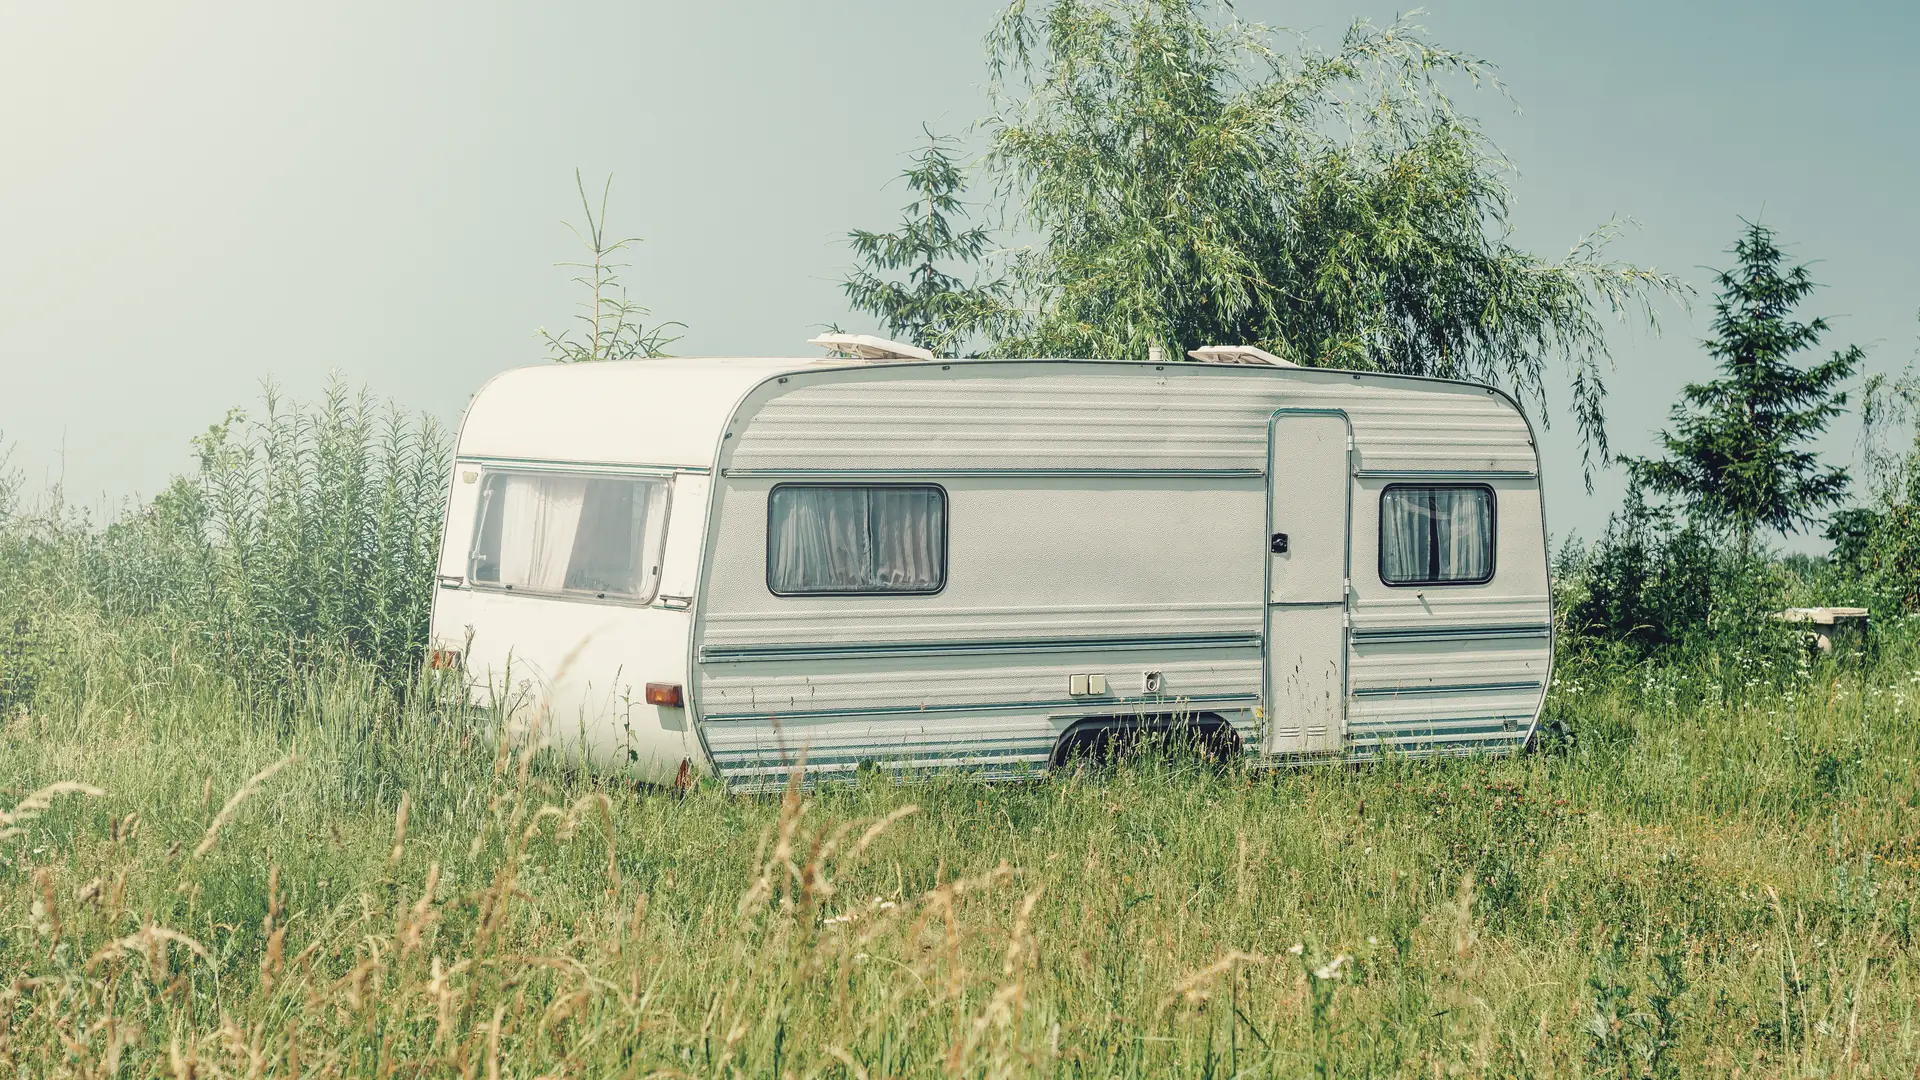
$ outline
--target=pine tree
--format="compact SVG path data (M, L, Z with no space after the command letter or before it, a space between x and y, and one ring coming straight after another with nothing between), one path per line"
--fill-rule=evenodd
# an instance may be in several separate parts
M915 198L902 209L904 215L897 232L882 233L854 230L848 236L861 265L842 283L852 307L880 318L889 335L946 356L957 355L973 336L987 329L1005 308L1006 286L1000 280L968 283L941 268L942 264L977 265L984 262L992 243L985 227L977 225L955 233L955 220L969 216L962 198L966 176L952 155L953 140L923 127L927 143L910 158L910 166L900 175ZM906 281L891 280L881 275L906 268Z
M1793 355L1816 346L1829 328L1825 318L1796 322L1791 313L1817 286L1805 264L1788 268L1772 229L1747 221L1745 232L1731 250L1737 266L1714 275L1718 290L1712 336L1704 345L1718 362L1721 378L1704 384L1689 384L1671 413L1672 431L1661 432L1664 460L1630 459L1629 468L1649 489L1679 499L1703 522L1732 530L1746 556L1757 530L1797 531L1844 497L1849 479L1844 469L1822 465L1805 444L1826 428L1847 402L1839 386L1855 372L1864 357L1859 346L1851 346L1807 369L1794 364Z

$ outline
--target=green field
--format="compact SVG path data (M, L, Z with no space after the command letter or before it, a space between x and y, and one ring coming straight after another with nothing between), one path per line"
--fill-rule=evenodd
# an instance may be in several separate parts
M1257 771L1164 753L1009 785L952 777L905 786L879 776L786 798L730 795L711 782L681 793L575 774L474 722L456 681L417 682L446 448L433 433L337 391L314 410L214 428L200 443L202 471L100 528L57 501L26 507L0 470L0 997L0 1077L533 1077L1256 1076L1913 1076L1920 1067L1920 959L1913 912L1920 887L1920 621L1843 559L1730 561L1700 539L1642 531L1558 560L1560 651L1541 747L1526 756ZM1767 609L1844 600L1876 606L1870 655L1814 660ZM1599 610L1613 638L1575 618Z
M649 790L576 776L486 737L420 692L403 704L361 668L330 664L273 700L245 694L183 643L76 615L33 703L4 718L0 797L15 818L0 848L0 1076L1109 1076L1910 1076L1920 1064L1920 954L1915 945L1920 674L1906 649L1887 648L1873 664L1749 678L1724 667L1562 663L1549 714L1575 737L1520 758L1312 768L1275 774L1156 757L1022 784L866 782L783 799ZM87 785L35 814L32 792L61 781Z

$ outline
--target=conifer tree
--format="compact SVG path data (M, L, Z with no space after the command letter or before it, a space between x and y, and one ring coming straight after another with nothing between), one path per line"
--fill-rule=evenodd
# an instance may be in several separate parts
M1824 361L1803 369L1791 358L1816 346L1830 327L1824 318L1796 322L1791 313L1817 286L1805 264L1788 267L1773 230L1751 221L1732 249L1736 266L1714 275L1718 290L1712 336L1704 345L1718 362L1721 377L1705 384L1689 384L1671 413L1672 430L1660 433L1665 458L1629 460L1634 477L1651 490L1682 500L1703 523L1731 530L1743 556L1750 554L1755 533L1764 528L1790 533L1814 522L1819 513L1843 499L1849 481L1844 469L1822 465L1806 444L1826 428L1847 402L1839 387L1858 369L1864 355L1858 345L1835 351Z

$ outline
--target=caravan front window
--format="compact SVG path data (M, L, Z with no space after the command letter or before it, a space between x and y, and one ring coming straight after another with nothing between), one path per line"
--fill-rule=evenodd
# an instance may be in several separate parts
M837 595L879 593L937 593L944 587L947 563L945 490L935 485L840 485L788 484L775 487L769 497L767 576L769 590L777 595Z
M652 600L659 582L669 484L665 479L591 476L505 471L488 473L482 492L478 531L472 552L469 575L471 582L516 590L585 594L646 602Z

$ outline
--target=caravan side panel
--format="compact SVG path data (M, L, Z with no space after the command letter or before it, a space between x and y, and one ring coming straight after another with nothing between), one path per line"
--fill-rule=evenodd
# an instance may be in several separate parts
M1506 399L1477 387L1334 372L1070 362L957 362L799 373L763 384L742 402L722 443L695 636L695 699L715 766L737 783L774 784L803 754L813 770L849 769L866 759L898 767L967 763L1004 775L1045 765L1059 734L1080 717L1180 711L1219 713L1257 747L1265 609L1267 430L1279 408L1343 409L1355 429L1351 753L1509 747L1525 735L1544 684L1548 639L1454 635L1465 628L1546 626L1545 561L1534 450L1526 424ZM934 482L946 490L950 563L944 590L932 596L775 597L766 582L768 497L777 484ZM1377 554L1377 496L1391 477L1472 473L1500 484L1500 570L1486 586L1436 588L1417 598L1369 579ZM1105 675L1107 695L1071 694L1073 675ZM1160 695L1145 692L1146 673L1162 673Z

